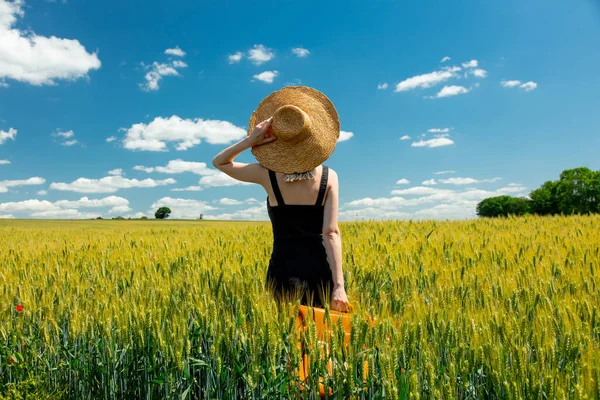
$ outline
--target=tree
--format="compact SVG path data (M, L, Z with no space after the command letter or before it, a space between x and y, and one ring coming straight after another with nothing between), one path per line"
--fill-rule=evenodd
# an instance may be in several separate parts
M155 218L158 219L164 219L168 218L171 212L171 209L167 207L161 207L156 211L155 216Z
M558 206L556 195L557 186L557 182L553 181L547 181L539 188L530 193L531 203L531 212L540 215L552 215L560 213Z
M148 220L148 217L147 216L143 216L139 219L144 220Z
M506 195L504 196L498 196L485 199L478 203L476 211L478 216L483 217L493 217L513 215L524 215L530 211L530 200L523 198L514 198Z
M202 213L200 214L198 219L201 220L203 220L203 216L204 218L203 213Z
M560 178L557 183L556 192L556 197L559 211L564 214L585 214L594 212L598 212L598 203L600 196L599 192L600 188L598 173L591 170L585 167L582 167L563 171L560 175Z

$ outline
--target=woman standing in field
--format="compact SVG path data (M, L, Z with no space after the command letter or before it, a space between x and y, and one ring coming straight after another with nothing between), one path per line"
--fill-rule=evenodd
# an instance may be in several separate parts
M267 275L267 285L279 301L296 296L301 296L301 303L321 308L330 301L332 310L347 312L350 307L345 290L342 269L341 237L338 225L338 178L335 172L322 164L333 153L340 131L338 115L331 101L316 89L291 85L273 93L261 102L250 118L248 136L220 153L212 160L214 166L233 178L262 185L267 194L267 211L273 227L274 242ZM236 156L250 147L258 163L247 164L233 161Z

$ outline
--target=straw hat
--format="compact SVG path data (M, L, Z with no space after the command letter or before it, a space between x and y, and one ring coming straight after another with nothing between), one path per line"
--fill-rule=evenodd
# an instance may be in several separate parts
M257 124L273 116L272 133L278 138L274 142L253 147L251 151L261 165L276 172L287 173L297 173L309 171L321 164L330 156L335 148L340 132L340 126L337 112L331 101L322 93L310 87L298 86L288 86L267 96L259 105L250 118L248 134L249 136Z

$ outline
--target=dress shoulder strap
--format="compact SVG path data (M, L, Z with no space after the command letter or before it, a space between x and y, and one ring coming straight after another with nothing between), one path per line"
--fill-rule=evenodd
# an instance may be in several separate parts
M328 168L327 166L323 166L321 179L319 191L317 200L315 204L317 206L321 206L324 198L327 186L328 178Z
M278 205L277 203L278 206L283 205L285 205L284 201L279 188L277 181L275 172L271 170L269 170L269 175L272 188L276 198Z

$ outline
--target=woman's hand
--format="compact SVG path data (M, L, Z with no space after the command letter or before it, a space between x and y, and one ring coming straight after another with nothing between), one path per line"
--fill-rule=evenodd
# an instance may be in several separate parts
M272 117L256 125L253 131L248 138L249 143L252 147L269 143L273 142L277 139L272 133L271 123Z
M333 288L332 296L332 300L331 309L342 312L351 312L352 308L348 300L345 290L344 286L337 286Z

